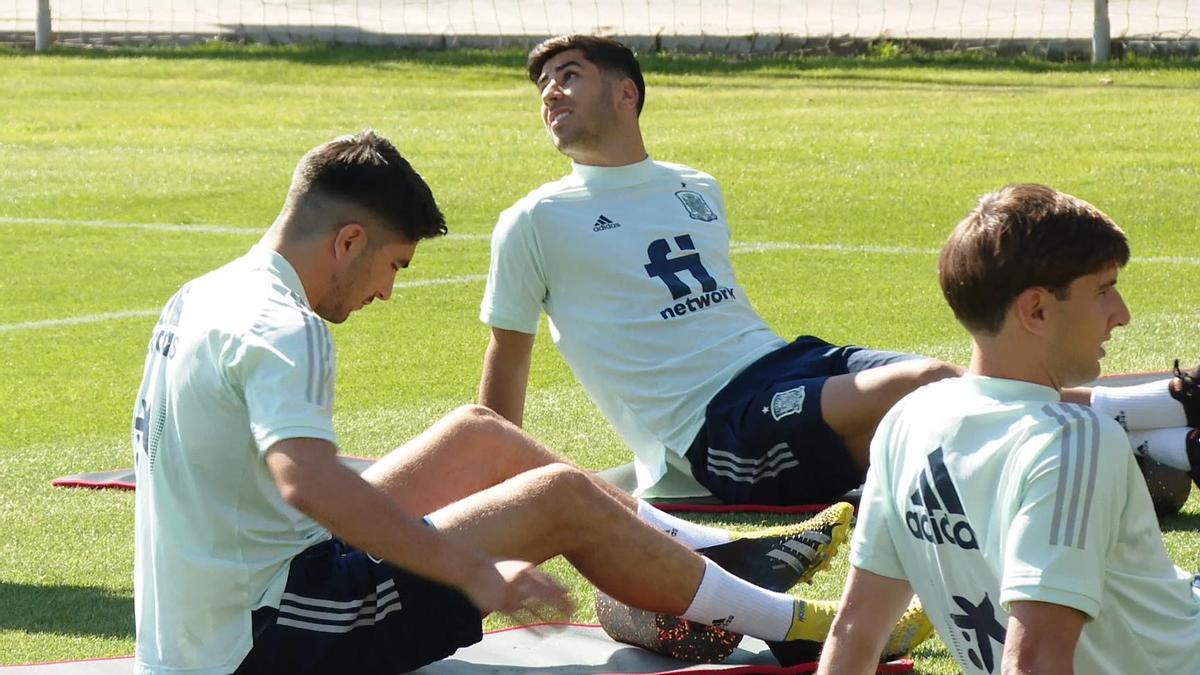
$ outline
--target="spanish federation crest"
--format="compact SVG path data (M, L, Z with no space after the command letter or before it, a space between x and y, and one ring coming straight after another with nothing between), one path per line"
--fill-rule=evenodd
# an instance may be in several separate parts
M792 389L775 393L771 399L770 412L773 418L777 421L787 416L801 411L805 397L805 389L803 385Z
M704 199L702 195L697 192L689 190L681 190L674 193L681 202L688 212L689 216L693 219L708 222L716 220L717 216Z

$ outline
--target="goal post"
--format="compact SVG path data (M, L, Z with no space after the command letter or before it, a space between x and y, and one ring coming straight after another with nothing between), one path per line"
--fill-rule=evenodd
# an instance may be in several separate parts
M1104 63L1109 60L1111 43L1111 28L1108 10L1108 0L1094 0L1092 48L1092 63Z
M51 30L52 28L51 21L50 0L36 0L37 7L36 14L35 41L35 51L41 52L47 50L51 44L52 38Z

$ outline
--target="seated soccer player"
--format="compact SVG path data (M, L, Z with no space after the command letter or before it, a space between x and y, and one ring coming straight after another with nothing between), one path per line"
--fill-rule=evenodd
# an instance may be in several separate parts
M984 196L952 233L939 259L939 280L947 301L974 341L967 375L924 386L900 401L884 418L871 444L871 463L851 552L852 569L819 672L840 675L874 672L874 662L865 656L882 643L915 589L947 647L965 673L1042 673L1065 674L1200 673L1200 602L1191 576L1168 559L1147 490L1121 426L1091 408L1062 401L1062 389L1095 378L1110 333L1131 319L1116 282L1130 255L1125 235L1108 217L1086 202L1039 185L1013 185Z
M639 121L648 96L639 61L628 47L604 37L573 35L547 39L529 53L527 75L537 88L541 119L555 148L571 159L570 174L529 193L500 216L493 235L490 271L480 316L492 329L480 383L480 402L521 425L535 334L542 311L549 316L554 342L584 388L633 453L639 494L652 494L670 466L727 503L805 504L831 502L862 483L868 463L868 444L880 418L900 398L920 385L961 373L960 367L910 355L832 344L811 335L787 342L758 314L737 279L730 255L731 228L720 183L705 172L648 156ZM1134 445L1166 464L1186 463L1186 427L1200 425L1200 395L1188 411L1169 395L1166 379L1141 388L1069 391L1070 400L1093 403L1102 414L1121 417L1138 437Z
M334 345L328 325L391 295L397 272L412 263L419 241L446 233L444 220L427 185L390 142L369 131L323 143L302 157L277 220L244 256L183 286L167 303L151 338L134 414L133 442L137 472L135 562L136 672L141 673L392 673L414 669L480 639L482 617L491 612L544 614L569 608L564 590L534 566L561 554L600 590L626 604L779 642L782 649L824 639L835 604L807 601L747 583L738 574L784 588L808 579L832 556L848 527L850 508L843 504L807 524L755 533L749 544L724 531L673 518L633 499L557 456L493 412L478 406L461 407L360 475L340 464L332 419L335 373ZM691 550L706 546L732 573ZM901 651L914 641L907 627L893 641Z

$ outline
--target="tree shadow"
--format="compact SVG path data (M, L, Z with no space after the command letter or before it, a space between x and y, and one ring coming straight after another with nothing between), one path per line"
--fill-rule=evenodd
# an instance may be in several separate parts
M236 33L212 41L211 36L177 35L156 35L146 44L147 35L128 36L120 34L89 34L80 39L67 32L46 52L36 53L31 49L7 47L0 50L0 54L18 57L63 57L106 60L135 58L161 60L203 60L253 62L272 62L279 61L318 66L372 65L390 63L412 63L431 66L460 67L493 66L523 70L528 49L515 46L501 47L498 37L493 49L484 39L463 44L448 43L445 36L415 36L402 47L388 42L393 36L347 26L313 27L314 34L307 38L291 34L288 26L253 26L256 40L248 41L238 38Z
M81 586L46 586L16 583L0 582L0 629L22 631L32 633L49 633L65 635L86 635L109 638L132 639L134 635L134 611L132 595L116 594L101 588Z

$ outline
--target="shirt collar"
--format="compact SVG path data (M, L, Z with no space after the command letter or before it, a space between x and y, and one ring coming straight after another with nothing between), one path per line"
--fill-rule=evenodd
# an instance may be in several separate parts
M306 307L311 307L303 285L295 269L287 259L277 251L261 244L256 244L245 254L244 259L254 266L267 270L279 279L284 285L301 299Z
M1061 395L1059 391L1051 387L1026 381L990 377L969 373L965 373L962 378L966 385L987 396L1002 400L1030 400L1052 402L1061 402Z
M597 187L624 187L644 182L655 173L656 165L648 154L645 159L635 163L615 167L588 165L572 162L572 171L571 175L585 185Z

